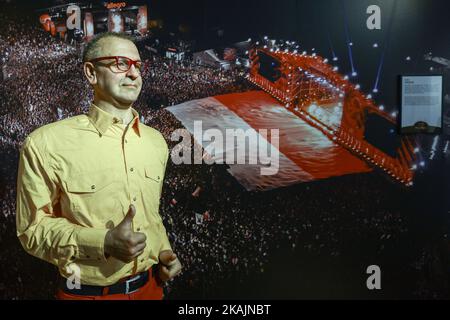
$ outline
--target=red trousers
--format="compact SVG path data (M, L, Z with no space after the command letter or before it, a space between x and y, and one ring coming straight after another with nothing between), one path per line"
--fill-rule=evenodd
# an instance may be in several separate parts
M157 283L156 279L152 274L151 267L149 270L149 279L147 283L137 291L129 294L115 294L99 296L91 296L79 295L71 294L67 293L60 289L57 290L56 297L57 300L162 300L163 296L163 288Z

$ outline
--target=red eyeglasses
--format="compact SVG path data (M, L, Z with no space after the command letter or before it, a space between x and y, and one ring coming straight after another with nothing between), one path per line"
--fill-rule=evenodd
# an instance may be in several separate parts
M137 70L141 72L142 65L142 61L138 60L133 60L127 57L123 56L110 56L106 57L100 57L87 61L93 63L98 62L104 60L115 59L115 63L110 64L109 66L110 70L117 73L121 73L129 71L132 65L134 65Z

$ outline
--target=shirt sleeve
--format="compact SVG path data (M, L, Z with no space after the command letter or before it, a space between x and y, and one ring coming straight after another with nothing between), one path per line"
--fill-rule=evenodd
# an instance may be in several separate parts
M172 248L167 235L167 232L163 224L161 218L161 236L162 238L160 252L167 250L172 250ZM165 144L164 167L164 172L165 172L169 155L169 150L167 144ZM160 192L160 198L161 198L163 183L164 185L164 179L165 173L162 178Z
M60 267L64 267L71 263L76 263L76 259L90 260L90 259L106 261L104 254L104 239L108 230L89 228L75 224L63 217L56 211L60 191L57 180L44 155L36 146L32 138L28 136L20 152L17 186L16 219L17 235L24 249L30 254Z

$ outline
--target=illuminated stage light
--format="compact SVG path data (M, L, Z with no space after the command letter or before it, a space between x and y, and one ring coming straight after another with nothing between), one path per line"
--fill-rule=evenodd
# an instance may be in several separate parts
M433 71L434 69L435 68L431 67L430 66L429 71Z
M338 57L334 57L333 60L334 61L338 61Z
M338 71L338 67L336 65L334 68L333 66L333 71Z
M396 117L397 115L397 113L396 112L392 112L391 115L392 117Z
M353 42L351 42L350 41L349 46L353 46Z
M266 36L264 36L264 40L268 40L268 37Z
M409 57L408 55L406 58L406 61L410 61L411 59L410 55Z
M367 97L367 99L372 99L372 95L370 94L368 94Z
M371 91L374 93L378 93L378 89L376 88L375 88Z
M423 161L422 161L418 164L422 167L426 166L425 165L425 162Z
M356 84L355 89L360 89L361 85L360 87L360 84Z
M257 40L256 45L259 45L259 41L258 42Z
M328 59L324 59L323 61L324 63L328 63Z
M252 39L250 38L246 41L251 42Z
M411 169L414 170L416 170L417 169L417 165L415 164L414 164Z
M357 76L357 72L352 72L352 76L354 77Z
M348 80L349 78L346 74L344 77L344 80Z
M379 108L379 109L383 111L384 109L384 105L380 105Z

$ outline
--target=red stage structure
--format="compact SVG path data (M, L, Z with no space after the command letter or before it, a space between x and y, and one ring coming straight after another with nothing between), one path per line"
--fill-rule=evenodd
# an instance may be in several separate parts
M401 146L396 150L397 157L393 157L366 141L364 137L365 122L367 114L375 113L395 125L395 119L375 105L374 101L361 93L358 85L354 85L343 76L337 72L337 68L328 64L326 59L316 55L301 54L265 48L253 48L249 53L251 64L248 80L256 85L285 105L287 109L324 133L327 137L348 150L369 164L382 169L394 179L408 186L412 185L414 173L412 168L416 160L412 139L405 137L401 137ZM261 65L260 60L262 56L271 61L275 61L274 71L277 76L270 80L261 74Z

